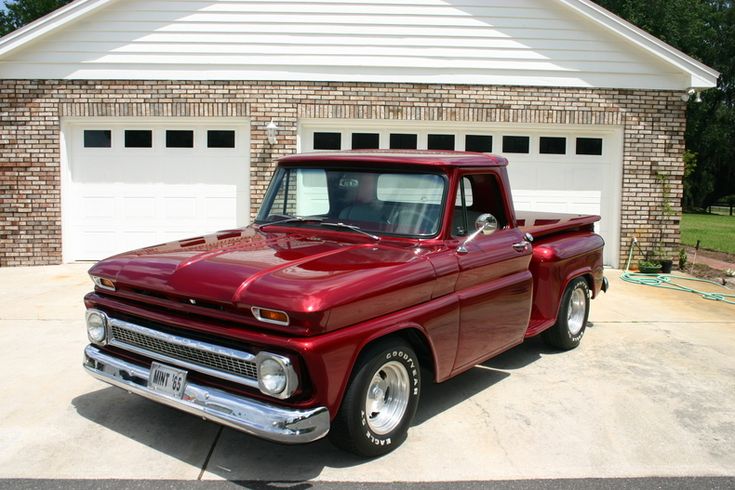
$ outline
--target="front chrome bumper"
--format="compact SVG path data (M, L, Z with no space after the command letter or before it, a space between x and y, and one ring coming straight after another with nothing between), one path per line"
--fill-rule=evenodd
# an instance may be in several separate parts
M182 398L178 399L159 393L148 388L149 369L106 354L93 345L88 345L85 349L84 367L93 377L155 401L236 429L261 438L277 442L291 444L312 442L323 437L328 433L330 426L329 414L326 407L301 410L281 407L234 395L218 389L187 382Z

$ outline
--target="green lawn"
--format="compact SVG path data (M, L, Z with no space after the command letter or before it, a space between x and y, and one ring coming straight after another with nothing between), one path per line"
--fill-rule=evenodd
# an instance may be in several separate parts
M681 225L682 242L683 244L692 246L696 245L697 240L701 240L701 247L705 249L714 250L728 253L735 254L735 216L730 216L699 214L683 214Z

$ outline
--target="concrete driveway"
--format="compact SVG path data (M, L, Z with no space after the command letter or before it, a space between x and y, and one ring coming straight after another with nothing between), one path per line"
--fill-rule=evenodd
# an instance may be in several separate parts
M578 350L557 354L535 339L442 385L426 385L414 425L405 444L389 456L366 462L338 451L325 441L297 448L274 445L150 402L97 381L84 373L80 363L85 340L82 295L92 288L83 263L56 267L0 268L0 478L88 478L281 481L301 480L391 482L604 477L735 475L735 306L708 301L693 295L622 283L618 271L608 271L612 291L592 303L591 327Z

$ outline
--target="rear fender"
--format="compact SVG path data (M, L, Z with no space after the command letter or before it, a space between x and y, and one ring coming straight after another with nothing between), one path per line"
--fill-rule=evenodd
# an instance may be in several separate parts
M591 277L592 271L590 267L586 267L571 272L568 274L564 281L561 285L559 292L559 301L557 307L557 312L555 316L555 321L558 320L559 311L561 310L561 305L563 298L564 292L570 283L576 279L580 277L584 278L590 290L593 291L593 282Z

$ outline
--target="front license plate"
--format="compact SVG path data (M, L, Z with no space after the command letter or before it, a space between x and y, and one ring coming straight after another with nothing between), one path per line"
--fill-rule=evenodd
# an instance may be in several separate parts
M186 382L187 371L179 369L153 362L151 366L148 382L148 387L153 390L176 398L181 398L183 394Z

